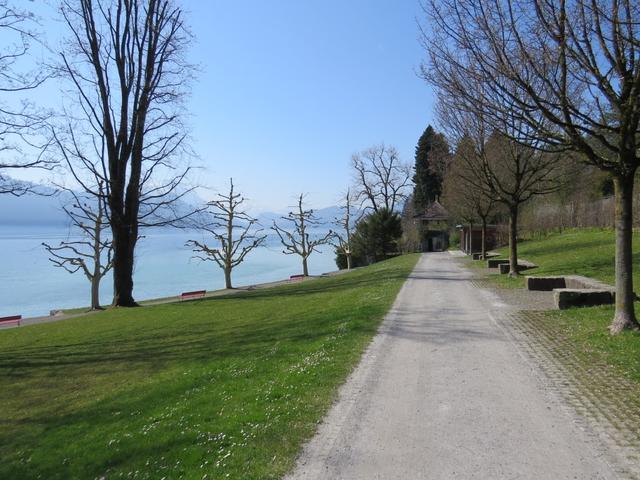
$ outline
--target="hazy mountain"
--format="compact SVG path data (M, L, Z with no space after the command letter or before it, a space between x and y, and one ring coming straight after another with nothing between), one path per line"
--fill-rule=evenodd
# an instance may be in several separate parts
M65 226L70 224L61 206L71 203L72 197L70 193L63 191L51 196L26 195L19 197L8 195L0 195L0 225ZM316 216L330 228L336 228L333 224L334 219L343 215L341 210L337 205L315 210ZM200 206L205 202L194 194L190 194L176 206L177 213L186 212L193 208L192 205ZM268 228L272 225L274 220L278 221L283 214L272 212L263 212L258 215L258 219L263 228ZM50 189L48 193L54 193Z
M68 220L66 214L62 211L61 206L70 202L71 195L63 192L55 195L45 196L28 194L20 197L16 197L8 194L0 195L0 225L30 225L63 226L68 224Z
M336 228L333 224L336 218L342 218L343 212L339 206L332 206L319 209L314 209L314 213L319 220L324 223L327 224L328 228ZM281 217L286 216L286 214L271 212L263 212L257 217L260 224L265 228L272 226L274 221L279 221Z

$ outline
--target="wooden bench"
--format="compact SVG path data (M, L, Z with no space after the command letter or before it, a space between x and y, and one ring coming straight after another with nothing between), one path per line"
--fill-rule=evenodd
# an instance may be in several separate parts
M306 277L302 274L297 274L299 275L291 275L289 279L290 282L299 281L303 280Z
M180 296L181 301L186 300L205 297L206 291L206 290L197 290L199 291L182 292Z
M0 317L0 327L7 326L19 326L22 319L22 315L16 315L14 316Z

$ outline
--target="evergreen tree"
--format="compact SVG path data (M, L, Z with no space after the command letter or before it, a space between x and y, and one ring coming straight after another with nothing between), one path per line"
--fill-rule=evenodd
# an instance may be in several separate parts
M424 210L428 205L439 198L442 193L442 184L445 171L449 160L450 154L449 146L443 134L436 132L430 124L419 138L416 148L414 174L413 179L414 185L413 200L416 211Z

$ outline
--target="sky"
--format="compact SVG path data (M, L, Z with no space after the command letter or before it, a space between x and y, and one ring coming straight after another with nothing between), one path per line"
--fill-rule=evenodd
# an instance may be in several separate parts
M192 180L204 187L199 193L206 199L212 198L216 190L224 190L232 176L238 190L250 199L253 211L286 211L299 193L306 193L310 207L321 208L336 204L351 182L350 158L353 153L382 142L397 147L403 161L413 163L414 148L420 135L432 120L433 97L430 88L415 74L424 55L418 40L417 18L421 15L419 0L328 0L299 1L287 0L259 1L181 0L194 38L189 56L200 67L187 107L198 168ZM52 43L63 28L51 18L53 10L33 4Z

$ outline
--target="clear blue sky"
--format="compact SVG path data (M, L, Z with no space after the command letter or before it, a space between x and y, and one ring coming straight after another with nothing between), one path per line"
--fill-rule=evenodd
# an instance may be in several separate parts
M339 0L310 1L290 0L258 1L182 0L188 12L187 18L196 39L190 57L202 67L189 105L195 150L203 167L195 180L212 188L223 188L231 175L256 210L283 210L292 203L296 193L307 192L311 206L319 208L335 204L351 181L349 162L352 153L382 141L397 146L404 161L413 162L414 148L419 136L432 119L432 96L430 90L415 72L423 56L418 40L416 17L421 14L418 0ZM42 18L45 29L51 20Z

